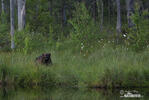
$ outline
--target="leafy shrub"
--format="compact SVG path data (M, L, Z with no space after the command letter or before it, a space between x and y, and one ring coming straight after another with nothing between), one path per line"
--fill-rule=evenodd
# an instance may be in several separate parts
M10 38L10 33L8 31L8 25L6 24L0 24L0 50L8 51L9 50Z
M6 24L8 22L7 19L9 15L4 12L3 13L2 11L0 16L1 22L2 24Z
M145 17L148 13L149 14L147 11L144 11L142 15L141 16L137 10L131 17L132 20L135 25L135 26L129 29L128 36L127 38L130 46L134 49L132 50L139 51L144 49L148 46L149 40L149 29L148 31L149 23L149 19L145 19Z
M76 10L73 15L73 18L68 22L72 25L73 29L70 35L72 39L76 41L76 43L77 41L79 45L81 50L84 51L88 51L89 49L90 48L94 46L94 44L97 44L97 42L101 37L101 35L99 35L99 29L90 15L88 11L83 3L80 4L81 3L76 4Z
M56 17L51 15L50 13L52 13L49 10L49 6L47 2L50 2L47 0L27 0L27 14L26 19L30 27L29 26L29 30L34 32L36 33L40 33L46 37L50 37L48 36L51 35L49 36L53 38L51 39L57 40L60 35L61 32L62 34L62 28L60 23L57 23L57 21ZM39 4L41 4L40 6L36 6ZM51 33L49 34L47 33Z
M16 49L17 51L21 51L25 53L26 54L31 52L35 50L43 49L43 48L47 47L48 43L48 40L45 39L48 38L42 35L44 34L32 32L28 31L28 27L30 26L27 26L25 30L21 31L19 31L15 32L15 39Z

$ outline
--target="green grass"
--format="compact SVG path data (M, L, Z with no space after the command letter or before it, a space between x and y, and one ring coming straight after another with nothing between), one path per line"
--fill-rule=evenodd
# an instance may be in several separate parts
M5 53L0 53L0 80L4 80L9 84L28 86L51 86L55 85L73 87L106 87L110 88L121 87L148 87L149 85L149 66L148 68L149 62L149 53L147 50L141 53L137 53L130 51L123 47L118 47L113 49L113 48L109 46L106 46L100 49L99 49L85 57L81 55L83 54L72 53L71 50L56 51L50 50L46 50L38 52L34 52L30 54L25 55L21 53L17 52ZM53 65L52 66L48 66L38 65L35 63L35 58L44 52L51 52L52 54ZM4 70L6 75L4 78L3 74Z

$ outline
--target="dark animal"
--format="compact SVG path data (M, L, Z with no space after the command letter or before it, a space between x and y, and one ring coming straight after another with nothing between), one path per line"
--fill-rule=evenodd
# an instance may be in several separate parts
M47 65L52 65L51 54L52 53L45 53L41 55L42 56L37 57L35 61L36 61L36 63Z

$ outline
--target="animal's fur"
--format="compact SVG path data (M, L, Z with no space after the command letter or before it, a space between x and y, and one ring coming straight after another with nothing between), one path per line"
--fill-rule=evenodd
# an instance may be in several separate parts
M51 57L51 53L45 53L41 55L42 56L37 57L35 61L40 64L51 65L52 63Z

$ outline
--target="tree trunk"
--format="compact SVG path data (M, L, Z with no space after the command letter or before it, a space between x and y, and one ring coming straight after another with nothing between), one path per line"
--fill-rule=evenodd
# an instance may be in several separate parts
M95 0L93 0L93 17L96 22L97 12L97 1Z
M108 0L108 23L111 24L111 4L112 6L111 0Z
M115 5L115 0L111 0L111 5L112 5L111 9L112 7L111 12L111 20L112 18L111 23L114 24L115 22L115 7L114 9Z
M18 2L18 29L19 31L25 28L25 6L26 0L18 0L17 4Z
M131 19L131 17L134 12L134 0L126 0L126 2L127 8L126 6L127 10L127 14L128 26L130 28L134 26L134 24Z
M85 3L85 0L81 0L81 2Z
M16 10L17 8L17 0L14 0L14 6Z
M67 22L66 11L66 6L65 1L63 1L62 14L62 26L64 27L65 26Z
M53 4L53 0L49 0L49 10L51 17L53 14L53 6L52 8Z
M5 15L5 9L4 0L1 0L1 17L0 15L1 19L1 21L4 25L5 21L5 17L4 19Z
M2 12L3 14L5 12L4 1L5 0L1 0Z
M63 24L66 24L67 20L66 15L66 6L64 6L63 11Z
M99 27L101 32L103 28L103 21L104 11L104 7L103 0L99 0L96 2L97 6L98 11L97 9L98 15L100 15L100 24Z
M101 7L100 8L100 31L102 31L103 27L103 19L104 11L103 6L104 8L103 1L104 0L99 0L100 2L99 1L98 7L100 3Z
M117 36L119 36L121 32L121 9L120 11L121 7L120 4L120 0L116 0L117 8L117 25L116 26Z
M11 49L14 49L15 48L14 37L14 12L15 6L14 8L15 5L13 4L15 4L14 0L10 0L10 17L11 31L10 30L11 38Z

